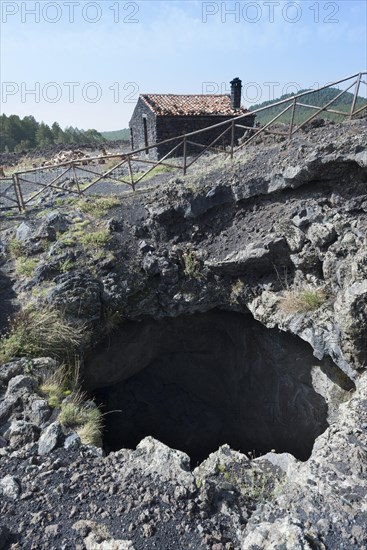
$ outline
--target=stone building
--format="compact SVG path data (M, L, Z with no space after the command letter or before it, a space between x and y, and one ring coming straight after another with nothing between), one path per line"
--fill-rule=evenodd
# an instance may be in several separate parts
M215 95L203 95L144 94L140 95L129 124L132 150L141 149L153 144L190 132L208 127L235 118L248 112L241 104L241 94L242 84L240 78L235 78L231 83L231 94ZM220 127L197 135L193 137L192 141L208 146L226 128ZM152 159L160 159L170 151L179 141L178 140L147 150L143 154ZM253 127L256 115L249 114L241 120L241 124ZM230 131L214 145L224 147L230 144L231 138ZM188 154L197 154L201 151L201 147L188 145L187 150ZM245 129L235 128L235 141L244 135ZM182 155L184 147L180 146L175 153L176 157Z

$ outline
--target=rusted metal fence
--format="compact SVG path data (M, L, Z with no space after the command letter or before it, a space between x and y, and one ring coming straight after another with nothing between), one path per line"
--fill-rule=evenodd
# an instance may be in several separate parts
M241 124L242 120L248 117L249 112L230 120L172 138L129 152L119 154L77 159L61 163L25 170L19 170L8 177L0 178L0 197L22 212L41 195L51 190L65 191L80 197L86 195L90 189L102 181L111 184L121 184L134 191L142 180L162 167L180 170L185 175L187 171L206 152L223 153L232 159L235 153L250 143L262 133L273 134L291 140L294 134L322 113L327 112L351 118L367 108L367 103L361 107L356 108L361 84L367 85L367 72L361 72L317 89L301 93L252 111L252 115L277 107L286 106L262 127L252 127ZM317 106L302 102L303 97L345 83L347 87L322 106ZM354 92L350 109L347 113L330 107L354 86ZM147 152L157 147L172 143L172 149L159 160L152 160L146 157ZM195 141L196 136L218 129L218 135L208 146ZM299 107L314 110L313 114L300 124L295 124L296 114ZM290 119L287 131L275 131L271 127L289 112ZM236 128L243 130L245 138L239 146L235 140ZM198 155L188 155L188 146L199 149ZM224 148L219 145L230 134L229 146ZM142 166L149 166L148 170L142 171Z

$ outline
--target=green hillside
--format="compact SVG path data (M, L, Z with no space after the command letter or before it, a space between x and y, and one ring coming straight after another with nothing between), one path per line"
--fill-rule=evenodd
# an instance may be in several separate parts
M130 130L127 128L125 128L120 130L112 131L101 132L101 134L106 140L110 141L121 140L130 141Z
M311 91L306 95L297 101L307 104L321 107L337 96L341 91L336 88L328 88L321 91ZM256 121L264 125L272 119L289 105L293 102L289 101L281 105L270 108L257 114ZM333 109L346 113L350 112L353 98L353 93L347 92L329 107ZM316 111L312 109L301 107L297 107L294 121L298 124L304 121ZM286 94L276 99L251 106L249 111L252 111L272 104L292 96L292 94ZM323 112L318 116L323 118L336 121L340 121L344 119L343 115L331 113ZM277 121L289 124L291 116L291 109ZM356 108L366 105L367 100L358 96L357 101ZM298 93L306 92L308 90L302 90Z

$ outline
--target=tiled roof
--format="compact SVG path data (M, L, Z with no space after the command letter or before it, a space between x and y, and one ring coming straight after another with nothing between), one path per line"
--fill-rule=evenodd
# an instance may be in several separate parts
M231 108L230 95L184 95L162 94L144 94L140 96L147 105L158 115L178 116L187 115L233 115L246 113L248 110L242 107L240 111L236 111Z

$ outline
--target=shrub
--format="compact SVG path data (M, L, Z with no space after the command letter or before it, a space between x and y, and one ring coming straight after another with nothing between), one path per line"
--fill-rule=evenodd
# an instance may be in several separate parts
M83 342L87 340L88 335L84 325L75 326L68 322L60 311L48 306L41 310L29 308L18 313L13 320L7 335L0 340L0 363L8 361L14 357L24 356L28 357L47 356L62 360L69 358L76 354Z
M297 313L313 311L317 310L326 300L326 295L324 289L308 287L310 288L294 288L294 289L285 291L285 292L280 304L280 308L286 313Z
M184 273L189 277L199 279L203 276L200 272L200 262L197 255L194 251L190 251L183 254L184 268Z

